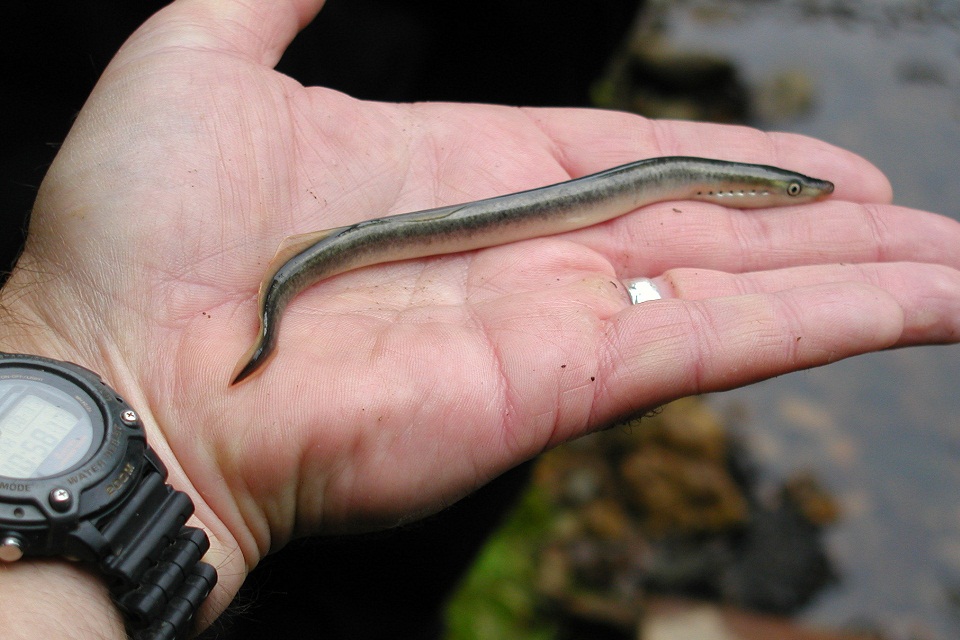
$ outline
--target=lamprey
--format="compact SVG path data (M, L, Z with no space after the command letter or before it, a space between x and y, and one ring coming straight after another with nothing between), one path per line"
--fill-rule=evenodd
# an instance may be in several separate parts
M663 157L638 161L558 184L472 202L373 219L347 226L290 237L283 241L260 286L258 306L260 325L256 340L234 370L232 385L242 381L262 367L275 350L282 315L289 301L306 288L322 280L353 269L386 262L466 251L574 230L601 223L656 202L679 200L707 201L735 208L765 208L812 201L832 193L834 184L775 167L690 157Z

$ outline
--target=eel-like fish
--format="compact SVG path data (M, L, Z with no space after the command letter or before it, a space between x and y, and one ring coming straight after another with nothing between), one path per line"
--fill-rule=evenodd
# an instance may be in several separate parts
M765 208L812 201L830 195L834 184L775 167L692 157L661 157L634 162L557 184L473 202L372 219L347 226L289 237L283 241L261 284L259 295L260 328L254 344L237 364L231 384L242 382L263 366L275 350L282 313L292 298L316 282L359 267L387 262L473 250L583 228L615 218L651 203L676 200L700 200L737 208Z

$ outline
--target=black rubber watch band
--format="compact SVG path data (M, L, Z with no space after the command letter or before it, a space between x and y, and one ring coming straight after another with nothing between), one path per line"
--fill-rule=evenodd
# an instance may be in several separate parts
M165 483L165 475L150 468L130 496L119 509L111 513L97 525L110 552L101 558L100 567L110 580L113 599L125 615L130 634L136 640L179 640L189 633L194 614L217 582L216 569L200 560L210 545L204 530L184 526L194 509L190 497Z
M189 496L168 486L166 467L147 443L145 429L136 412L94 372L75 364L32 355L0 353L0 432L5 438L0 456L0 562L16 562L25 557L63 556L96 565L106 578L111 596L124 615L128 634L136 640L181 640L191 633L195 614L217 582L216 568L201 561L210 544L204 530L185 526L195 508Z

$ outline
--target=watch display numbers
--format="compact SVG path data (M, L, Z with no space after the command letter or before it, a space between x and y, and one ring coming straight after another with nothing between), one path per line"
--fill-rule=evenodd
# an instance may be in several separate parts
M79 461L89 448L92 434L89 425L89 419L76 401L62 391L35 383L0 383L0 476L27 479L58 473Z

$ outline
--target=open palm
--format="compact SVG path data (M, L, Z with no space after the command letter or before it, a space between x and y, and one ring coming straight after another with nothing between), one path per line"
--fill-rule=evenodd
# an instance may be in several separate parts
M5 291L7 307L30 328L7 340L26 350L75 361L99 372L149 418L152 442L171 467L172 482L192 494L220 553L247 567L294 534L383 526L434 511L543 449L685 394L715 390L889 346L958 340L960 225L941 217L884 205L890 190L884 178L862 159L811 139L716 126L652 122L622 114L459 105L398 105L360 102L331 90L305 87L270 69L295 33L316 12L318 2L182 2L157 15L129 41L105 73L43 184L21 267ZM838 183L834 199L806 207L749 213L690 203L660 204L581 232L461 254L362 269L324 282L301 295L288 309L276 357L259 378L230 388L230 373L256 333L256 286L284 236L552 183L646 156L699 155L779 165ZM619 277L662 276L668 299L630 308ZM244 576L240 569L223 586L232 594Z

